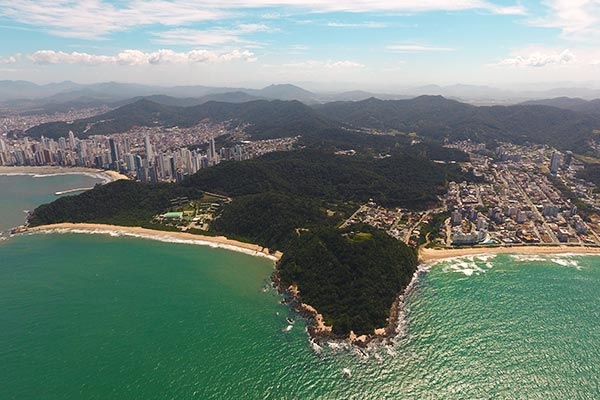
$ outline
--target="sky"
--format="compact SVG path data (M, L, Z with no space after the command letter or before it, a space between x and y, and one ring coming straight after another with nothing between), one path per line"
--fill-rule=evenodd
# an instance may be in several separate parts
M506 87L538 82L579 82L580 86L600 78L600 0L219 0L0 0L0 80L27 80L42 84L70 80L80 83L115 81L162 85L194 85L259 87L270 83L297 83L314 87L381 90L430 84L470 84Z

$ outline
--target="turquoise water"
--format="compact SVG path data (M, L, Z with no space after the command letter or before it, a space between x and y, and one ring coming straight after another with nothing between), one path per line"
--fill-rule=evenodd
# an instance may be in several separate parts
M92 187L96 184L103 181L92 174L91 175L77 174L59 175L55 174L51 175L4 175L0 174L0 232L8 230L24 223L26 215L24 211L32 210L38 205L50 202L57 198L55 192L81 188L85 188Z
M596 368L600 363L600 258L587 256L522 257L505 255L487 258L465 258L441 263L422 276L407 299L404 332L393 346L379 346L362 355L358 351L326 348L320 356L314 353L307 340L303 322L298 319L289 332L284 332L288 310L267 284L274 266L268 260L206 247L100 235L51 234L14 237L0 242L0 399L235 399L466 399L485 398L516 399L600 399L600 378ZM5 198L0 214L22 213L21 201L8 206ZM351 370L352 379L343 378L343 367Z

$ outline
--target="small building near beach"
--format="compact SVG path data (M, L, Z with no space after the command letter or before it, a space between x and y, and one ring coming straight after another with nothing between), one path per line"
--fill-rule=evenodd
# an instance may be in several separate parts
M166 219L182 219L183 215L183 212L169 212L162 215L162 217Z

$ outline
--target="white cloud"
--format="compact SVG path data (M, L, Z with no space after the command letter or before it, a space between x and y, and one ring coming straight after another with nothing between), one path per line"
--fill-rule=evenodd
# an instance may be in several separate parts
M524 8L517 4L510 6L503 6L490 2L482 0L454 0L450 1L446 0L228 0L226 5L216 6L217 8L226 7L238 8L239 7L251 8L274 7L297 7L319 12L332 12L336 11L355 12L387 11L404 12L454 11L469 10L477 9L499 14L525 14Z
M15 55L4 57L0 57L0 64L13 64L18 62L21 58L21 54L15 54Z
M183 45L206 46L222 45L228 43L235 43L256 44L241 37L244 35L259 32L276 32L276 29L263 24L242 24L234 29L217 28L208 30L187 29L183 28L151 33L155 38L151 42L164 45Z
M562 36L566 39L588 41L593 38L597 39L600 38L600 1L596 0L548 0L542 3L547 7L548 11L547 15L529 21L530 24L535 26L560 29Z
M328 27L343 28L383 28L387 27L387 25L383 23L374 22L352 23L329 22L327 25Z
M153 52L145 52L138 50L125 50L113 56L105 55L99 55L76 52L67 53L62 51L44 50L38 51L26 57L31 61L38 64L64 64L85 65L89 66L110 64L115 65L134 66L168 64L217 63L238 60L244 60L248 62L252 62L257 61L253 53L246 50L235 50L227 52L217 52L205 50L194 50L187 52L177 52L167 49L164 49Z
M566 49L561 52L547 53L537 51L527 55L519 55L502 60L494 65L495 66L524 67L542 67L554 65L562 65L576 63L576 56L568 49Z
M157 24L167 26L174 26L201 22L219 19L224 17L225 13L216 9L199 7L197 3L192 1L136 0L127 2L124 6L118 7L114 4L101 0L0 0L0 16L25 24L46 28L49 32L57 36L91 39L101 38L111 33L121 31L140 26Z
M349 69L360 68L364 68L363 64L347 60L343 60L345 61L341 61L329 62L325 63L325 68L332 69Z
M358 69L366 67L358 62L348 60L332 61L326 61L308 60L303 62L289 63L283 64L283 67L297 69L320 69L324 68L329 70L338 69Z
M405 53L426 52L451 52L456 50L454 48L429 46L417 45L407 44L409 45L390 45L385 48L388 50Z
M248 9L285 8L287 12L293 11L328 12L412 12L482 10L497 14L524 14L525 10L519 5L505 6L482 0L323 0L201 0L135 0L112 2L104 0L0 0L0 16L26 25L40 27L57 36L91 39L104 38L112 33L150 25L175 26L189 25L202 22L220 20L230 17L241 10ZM284 15L274 11L269 11L269 15Z
M188 29L175 29L162 32L156 32L152 34L155 38L151 41L156 44L167 45L183 45L206 46L221 45L227 43L239 43L244 42L238 35L229 31L216 31L218 30L207 31Z

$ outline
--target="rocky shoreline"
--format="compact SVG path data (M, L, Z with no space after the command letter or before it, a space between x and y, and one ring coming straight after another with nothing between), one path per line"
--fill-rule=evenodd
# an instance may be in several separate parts
M284 298L282 302L307 322L307 333L311 342L320 345L329 342L345 342L360 348L365 348L371 344L391 344L394 338L404 333L405 320L404 307L406 296L414 290L418 278L429 270L429 265L423 264L418 266L410 282L398 295L392 304L390 310L390 315L387 326L375 330L372 334L358 336L351 331L349 335L342 335L334 333L331 326L325 324L323 316L312 306L303 302L299 289L294 285L288 286L282 282L279 276L277 263L272 278L273 285Z

